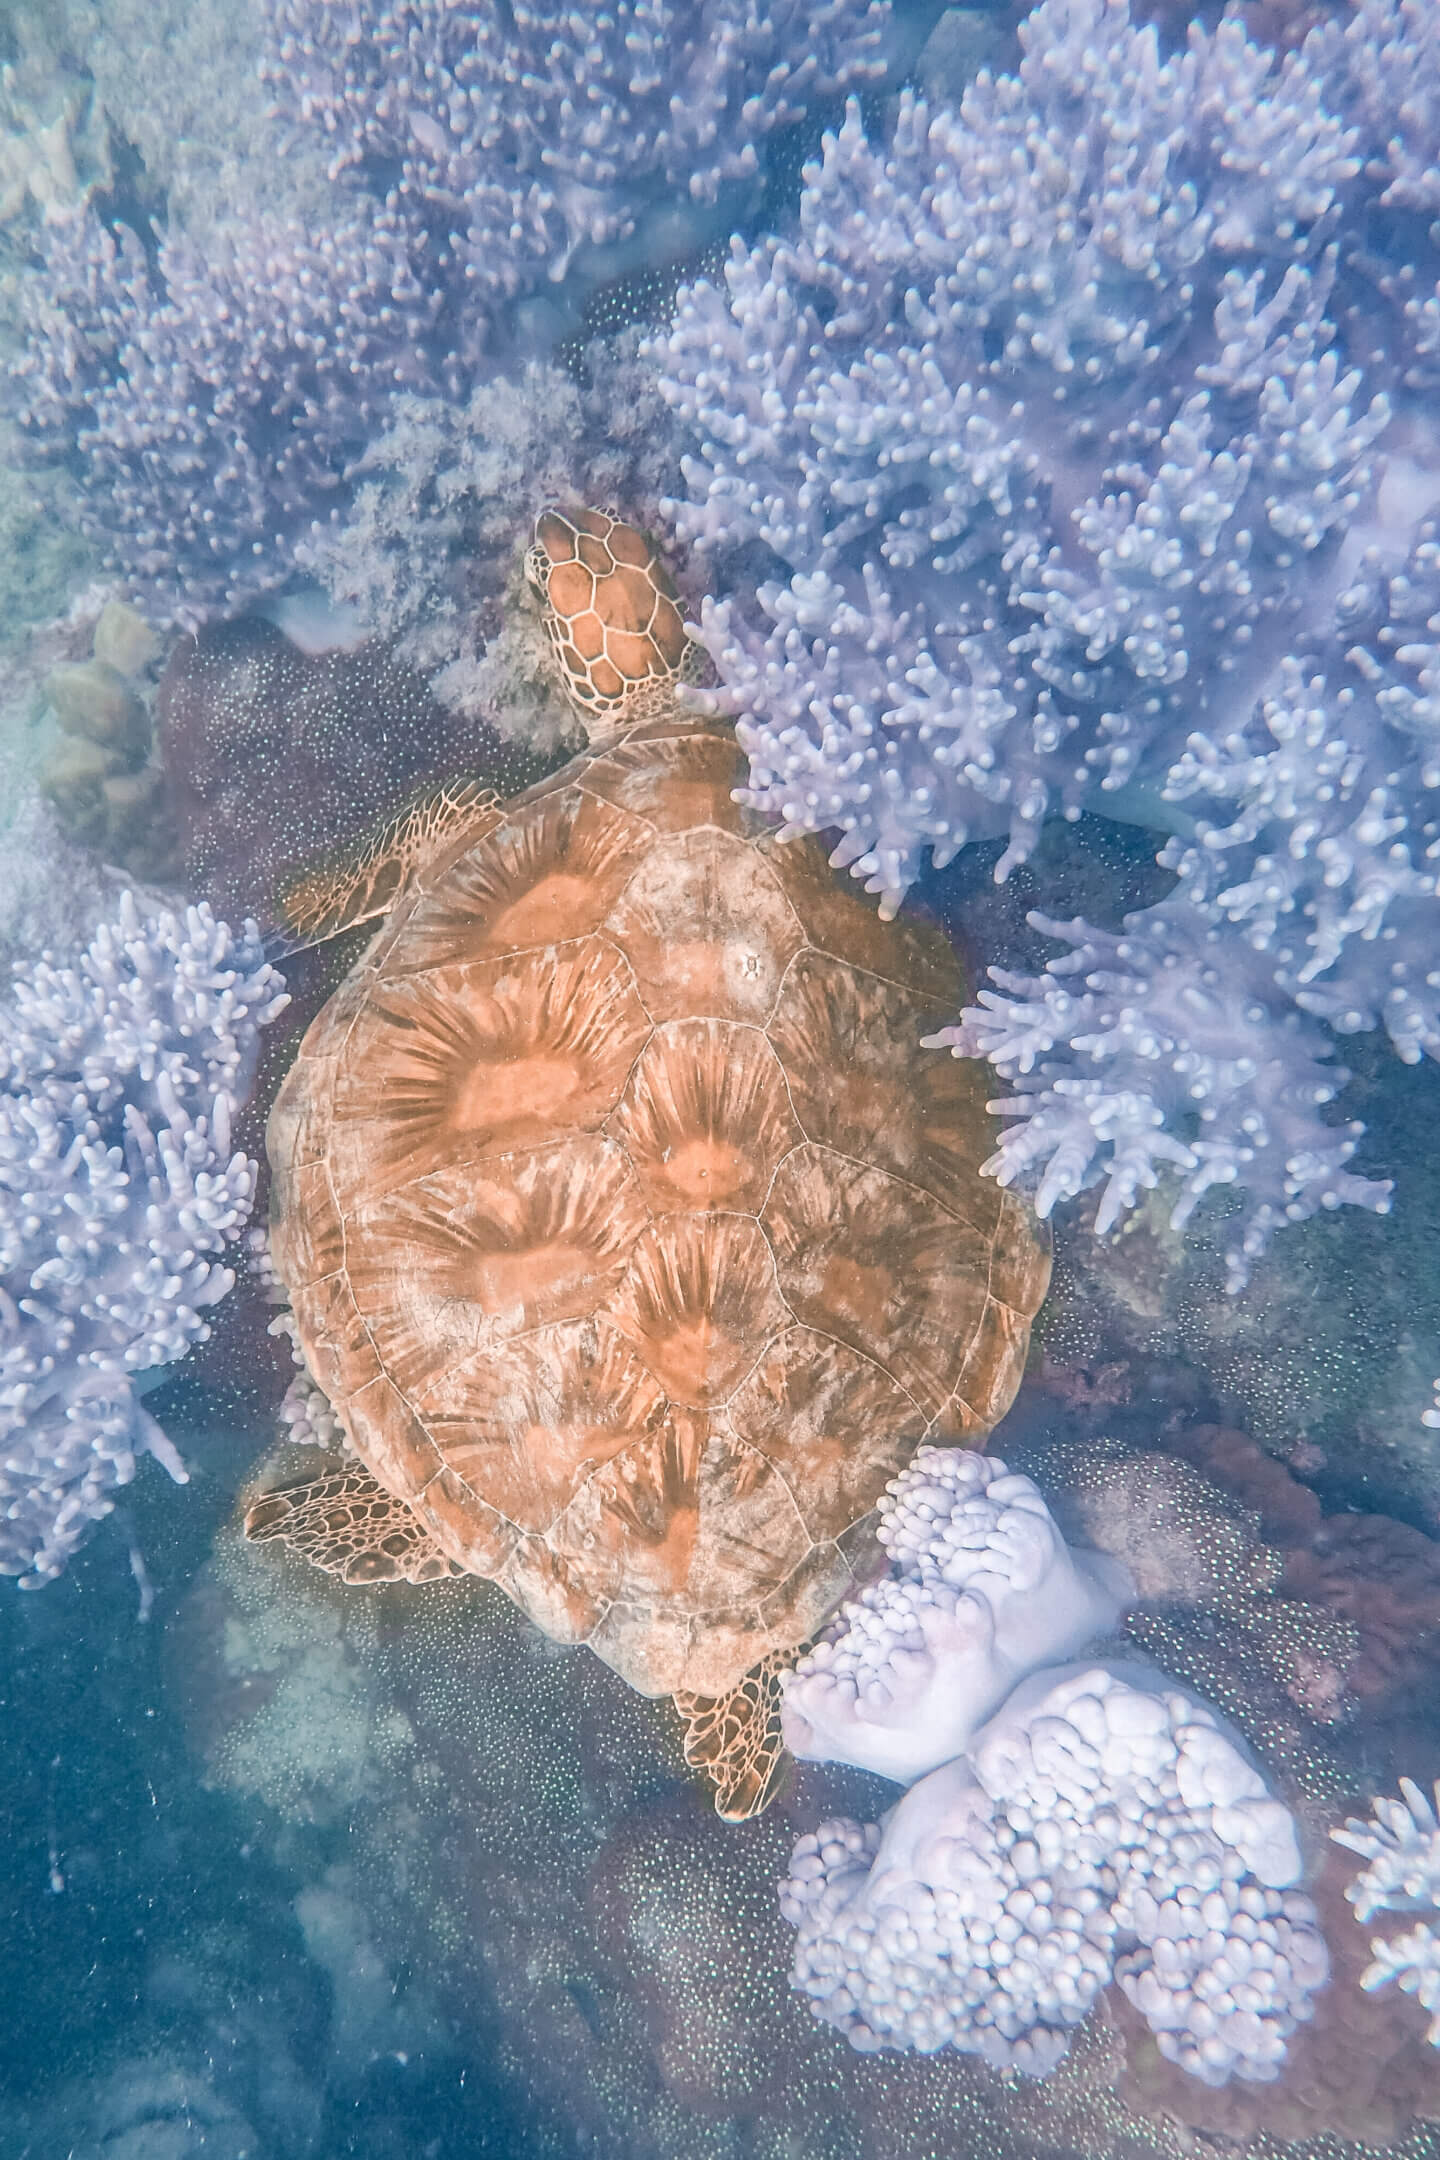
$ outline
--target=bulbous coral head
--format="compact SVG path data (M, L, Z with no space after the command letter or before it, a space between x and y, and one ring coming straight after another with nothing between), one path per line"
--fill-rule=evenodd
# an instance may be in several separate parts
M673 710L676 683L693 677L700 654L686 634L675 585L650 540L606 511L589 509L570 514L550 507L540 515L525 563L528 579L545 607L544 620L568 698L584 718L592 743L608 741L619 729Z
M890 1574L844 1607L821 1640L783 1679L782 1729L786 1743L799 1758L845 1762L909 1784L961 1753L1020 1681L1036 1670L1054 1665L1114 1627L1134 1588L1123 1566L1104 1555L1068 1548L1033 1481L1010 1473L998 1457L924 1446L880 1501L879 1538L892 1560Z
M1157 1673L1129 1664L1083 1664L1048 1669L1021 1686L963 1756L921 1777L879 1824L831 1820L797 1843L781 1893L781 1910L798 1932L792 1979L821 2021L838 2027L859 2051L953 2049L1040 2078L1066 2055L1071 2034L1112 1979L1151 2027L1160 2055L1206 2085L1274 2082L1330 1968L1313 1906L1298 1887L1301 1864L1293 1819L1210 1709Z

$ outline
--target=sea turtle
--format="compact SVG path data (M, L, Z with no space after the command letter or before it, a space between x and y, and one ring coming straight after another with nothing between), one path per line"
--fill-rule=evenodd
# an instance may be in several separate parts
M248 1534L284 1540L349 1581L489 1576L553 1639L587 1645L644 1695L673 1695L723 1815L740 1818L765 1805L780 1757L776 1676L850 1588L876 1499L925 1438L977 1442L1010 1404L1049 1267L1043 1237L1026 1205L979 1174L993 1144L981 1068L917 1045L960 1001L949 941L919 920L882 921L811 840L785 842L734 799L743 760L729 725L686 708L675 692L692 659L671 579L644 536L608 514L544 512L528 562L568 691L591 729L588 750L507 805L463 786L408 816L354 868L310 879L290 903L295 926L311 939L381 914L384 925L306 1035L268 1122L274 1263L293 1303L300 1345L350 1444L345 1469L251 1505Z

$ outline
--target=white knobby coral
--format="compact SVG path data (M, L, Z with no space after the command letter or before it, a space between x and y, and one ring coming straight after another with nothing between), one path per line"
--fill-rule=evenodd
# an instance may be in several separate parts
M793 1978L818 2017L841 2028L855 2047L975 2052L998 2068L1045 2076L1068 2051L1068 2036L1112 1977L1149 2022L1162 2054L1208 2084L1276 2078L1290 2032L1311 2014L1311 1996L1328 1978L1328 1959L1310 1901L1297 1888L1301 1865L1292 1819L1212 1712L1159 1675L1134 1667L1082 1665L1045 1673L1021 1687L963 1757L923 1777L878 1826L831 1821L796 1845L781 1907L798 1932Z
M880 1501L878 1534L893 1563L888 1577L847 1605L825 1636L785 1678L782 1723L787 1746L798 1757L844 1762L908 1783L962 1752L1019 1681L1039 1666L1052 1665L1113 1628L1133 1586L1118 1562L1068 1548L1033 1481L1010 1473L1002 1461L965 1450L923 1447Z
M1399 1801L1383 1796L1374 1800L1371 1821L1352 1818L1331 1833L1335 1841L1364 1858L1368 1864L1345 1890L1360 1922L1367 1922L1379 1911L1440 1913L1440 1781L1434 1787L1434 1806L1411 1779L1401 1778ZM1423 1922L1402 1936L1371 1938L1372 1962L1360 1979L1368 1992L1394 1982L1432 2014L1427 2039L1440 2047L1440 1933Z
M1062 1662L1114 1625L1133 1586L1119 1562L1069 1550L1035 1485L992 1457L926 1446L887 1491L878 1532L892 1560L890 1576L850 1603L784 1685L782 1727L795 1753L860 1765L911 1785L880 1825L832 1821L796 1845L781 1907L798 1931L793 1982L859 2049L951 2047L1041 2077L1067 2052L1069 2034L1113 1977L1146 2018L1167 2057L1207 2083L1272 2079L1329 1966L1310 1902L1300 1893L1301 1859L1293 1820L1239 1740L1208 1707L1148 1665Z
M234 1275L215 1259L243 1228L253 1204L258 1166L232 1146L231 1125L254 1083L260 1030L289 1002L282 979L265 960L253 921L237 934L202 907L143 918L127 893L116 915L68 967L46 958L17 970L10 998L0 1009L0 1571L37 1584L58 1575L90 1523L111 1509L111 1493L134 1477L137 1455L149 1451L181 1482L186 1475L176 1451L139 1399L148 1374L178 1358L210 1332L202 1315L230 1290Z

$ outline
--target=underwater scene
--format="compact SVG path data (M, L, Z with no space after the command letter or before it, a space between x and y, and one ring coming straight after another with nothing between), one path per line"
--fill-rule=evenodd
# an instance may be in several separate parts
M989 0L0 0L0 2160L1440 2160L1440 0Z

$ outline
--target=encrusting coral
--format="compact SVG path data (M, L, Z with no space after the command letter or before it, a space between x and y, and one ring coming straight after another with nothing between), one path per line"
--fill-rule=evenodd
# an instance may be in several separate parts
M153 754L150 671L160 652L160 641L134 609L111 599L98 612L91 655L51 670L41 691L62 732L63 740L41 769L40 784L60 814L68 833L105 861L125 865L133 877L161 878L175 867L163 809L163 778Z
M46 958L19 966L0 1020L0 1571L31 1585L52 1579L148 1451L180 1482L186 1475L176 1451L140 1401L147 1379L209 1334L205 1315L230 1289L234 1276L219 1258L246 1225L256 1191L257 1164L232 1146L231 1125L254 1080L261 1030L289 1003L282 980L264 959L253 922L236 934L203 907L143 917L128 893L115 916L69 966Z
M1227 1252L1237 1286L1277 1225L1347 1203L1383 1208L1389 1187L1347 1169L1359 1131L1324 1115L1344 1081L1332 1037L1381 1026L1406 1060L1440 1044L1435 984L1436 648L1440 460L1429 410L1440 346L1434 211L1440 200L1440 17L1421 0L1366 0L1277 57L1252 42L1237 11L1167 56L1122 0L1049 0L1023 25L1017 75L981 74L952 113L904 97L883 139L851 113L807 174L794 236L734 244L723 281L693 283L655 350L665 393L700 442L674 513L683 538L719 552L761 541L779 566L757 594L709 602L701 629L752 764L748 800L801 832L839 828L836 857L893 906L929 851L942 863L969 839L1008 836L998 874L1030 854L1043 818L1102 809L1168 828L1179 890L1114 935L1083 922L1042 924L1072 948L1041 976L1003 975L942 1039L994 1062L1009 1086L993 1173L1037 1187L1041 1209L1105 1178L1104 1223L1126 1212L1163 1171L1180 1173L1179 1218L1215 1183L1245 1189Z
M277 922L280 896L298 877L369 826L377 827L409 798L462 770L511 787L536 777L538 761L507 745L482 720L461 721L436 704L421 677L376 642L306 653L273 622L253 617L210 626L174 646L156 694L154 729L161 781L159 828L170 839L184 886L226 913L248 908L270 923Z
M1067 1534L1113 1555L1133 1573L1138 1593L1123 1618L1127 1638L1220 1710L1312 1806L1329 1811L1353 1792L1363 1764L1412 1760L1440 1713L1440 1544L1409 1526L1383 1514L1325 1513L1315 1493L1244 1435L1215 1425L1179 1425L1166 1432L1164 1452L1149 1443L1129 1447L1102 1434L1031 1444L1030 1465L1057 1497Z

